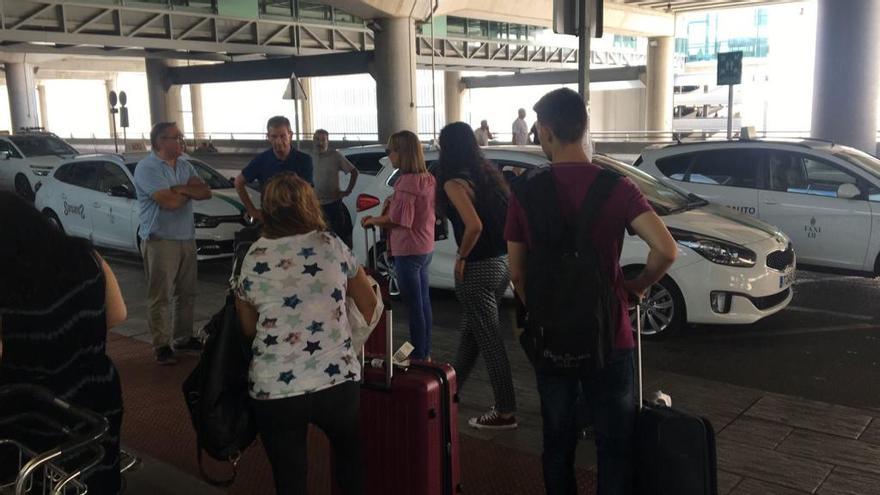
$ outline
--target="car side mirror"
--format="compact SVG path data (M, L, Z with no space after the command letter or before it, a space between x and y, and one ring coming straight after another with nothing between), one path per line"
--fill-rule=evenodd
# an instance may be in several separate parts
M837 192L837 197L840 199L854 199L862 194L860 190L856 185L849 183L844 183L839 186Z
M230 185L235 186L235 177L230 177L228 178Z
M128 186L123 184L112 186L108 193L112 197L116 197L133 199L134 195Z

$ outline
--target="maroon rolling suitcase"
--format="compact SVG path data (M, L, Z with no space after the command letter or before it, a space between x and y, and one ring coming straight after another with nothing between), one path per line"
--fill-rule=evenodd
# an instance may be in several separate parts
M450 365L418 362L405 367L388 365L392 360L392 311L385 311L383 324L388 331L380 337L375 331L369 338L381 342L384 352L380 355L365 354L360 409L360 433L365 476L365 495L405 494L412 495L452 495L462 492L460 470L457 420L458 402L455 372Z

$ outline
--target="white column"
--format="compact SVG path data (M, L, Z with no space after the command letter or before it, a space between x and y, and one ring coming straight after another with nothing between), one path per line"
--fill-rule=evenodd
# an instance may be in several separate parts
M192 115L192 130L193 140L196 145L200 142L208 139L205 135L204 117L203 113L202 96L202 86L199 84L190 84L190 99Z
M464 89L461 80L461 72L457 71L444 71L444 78L445 114L445 120L446 124L456 122L462 120L462 108Z
M151 125L161 122L174 121L183 130L181 98L179 86L170 86L167 81L167 70L171 65L170 61L159 59L153 59L147 58L145 63L150 111Z
M46 88L44 84L40 83L37 88L39 101L40 117L40 125L44 130L49 131L49 125L48 108L47 99Z
M19 63L5 63L5 73L13 133L23 128L38 127L38 112L33 64Z
M873 0L851 0L845 1L819 0L815 59L811 133L813 137L851 146L873 154L877 153L877 112L880 77L880 2Z
M416 97L415 28L411 19L405 18L386 18L378 20L381 28L375 35L375 75L377 92L378 126L379 142L386 142L391 134L403 130L418 132Z
M671 131L673 115L673 93L674 77L673 70L674 38L670 36L649 38L647 61L647 82L646 86L647 100L647 120L646 125L648 131Z

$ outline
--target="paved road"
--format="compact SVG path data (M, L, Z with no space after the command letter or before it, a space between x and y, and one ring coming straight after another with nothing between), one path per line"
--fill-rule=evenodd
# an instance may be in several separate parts
M792 304L781 312L751 325L729 326L693 325L661 342L646 342L644 356L647 370L661 370L821 401L858 407L880 407L880 280L800 272ZM435 290L433 294L436 327L445 332L455 333L460 306L449 291ZM200 263L200 293L216 293L228 276L228 262L221 261ZM122 254L107 253L111 265L120 264L120 268L130 272L140 261ZM216 309L211 301L211 307L199 308L200 315L209 315ZM405 314L400 313L397 321L405 321Z

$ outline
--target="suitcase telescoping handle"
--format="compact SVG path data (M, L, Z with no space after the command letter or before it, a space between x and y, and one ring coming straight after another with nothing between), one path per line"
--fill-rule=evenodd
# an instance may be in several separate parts
M385 370L385 387L390 390L393 376L393 366L392 362L393 358L393 313L390 309L385 311L384 317L386 326L384 351L385 357L384 362L374 359L370 362L374 367L383 366ZM364 370L366 365L365 350L366 346L362 346L360 351L361 367L362 371L361 380L365 383L365 377Z
M376 270L378 266L378 251L377 247L378 243L377 227L371 225L364 227L365 255L365 259L368 267L372 270ZM372 241L373 251L370 250L370 239L372 233Z
M638 369L637 367L638 379L638 406L640 411L644 407L643 398L643 376L642 355L641 340L642 324L641 317L642 305L640 300L637 301L635 306L636 320L636 329L637 351Z

